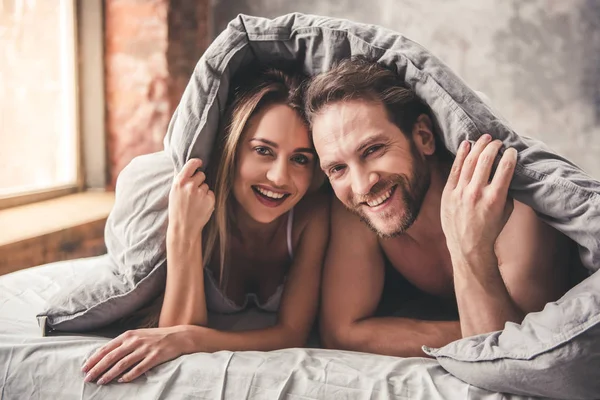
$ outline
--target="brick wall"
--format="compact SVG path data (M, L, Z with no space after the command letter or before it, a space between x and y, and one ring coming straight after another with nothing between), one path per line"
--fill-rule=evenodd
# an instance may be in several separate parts
M172 114L178 103L197 61L210 43L210 0L105 0L105 58L108 155L108 187L113 189L119 173L136 155L162 150L162 141Z

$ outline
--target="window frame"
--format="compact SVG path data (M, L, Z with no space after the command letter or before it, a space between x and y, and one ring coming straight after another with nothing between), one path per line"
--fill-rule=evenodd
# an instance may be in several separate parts
M87 190L104 190L106 183L106 147L104 81L104 13L102 0L71 0L73 9L74 60L74 103L76 163L76 183L51 188L20 193L14 195L0 196L0 210L48 200ZM94 93L89 99L85 98L85 93Z

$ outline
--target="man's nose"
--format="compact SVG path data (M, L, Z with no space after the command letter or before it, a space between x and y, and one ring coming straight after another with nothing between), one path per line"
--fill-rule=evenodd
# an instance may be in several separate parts
M369 194L372 188L377 182L379 178L378 174L374 172L370 172L366 171L356 170L352 175L352 190L355 195L365 195Z
M288 178L288 171L287 160L283 159L276 159L271 165L267 173L267 179L275 185L280 187L286 185Z

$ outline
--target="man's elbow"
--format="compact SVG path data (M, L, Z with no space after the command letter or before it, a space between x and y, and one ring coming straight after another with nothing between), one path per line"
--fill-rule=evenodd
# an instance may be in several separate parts
M343 324L335 325L322 323L320 331L321 341L322 347L329 349L347 350L356 351L362 351L361 346L357 345L354 340L352 340L352 324Z

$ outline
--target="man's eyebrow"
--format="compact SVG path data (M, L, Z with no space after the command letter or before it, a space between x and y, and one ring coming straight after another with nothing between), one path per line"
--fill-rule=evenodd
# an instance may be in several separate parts
M365 148L375 143L380 142L385 142L389 141L388 136L382 133L380 133L369 137L358 146L354 152L359 153ZM340 163L339 161L334 161L326 162L322 159L320 160L322 161L321 166L322 170L327 171L332 167Z
M253 138L249 141L258 141L266 144L274 148L279 148L279 146L274 142L267 139L261 138ZM300 147L295 149L294 152L304 153L315 154L315 150L311 148Z
M356 148L356 152L359 153L367 147L377 142L386 142L390 139L385 135L386 134L381 133L371 136L364 141Z
M339 162L337 161L331 161L323 164L322 162L321 167L321 168L323 171L327 171L334 166L339 164Z

